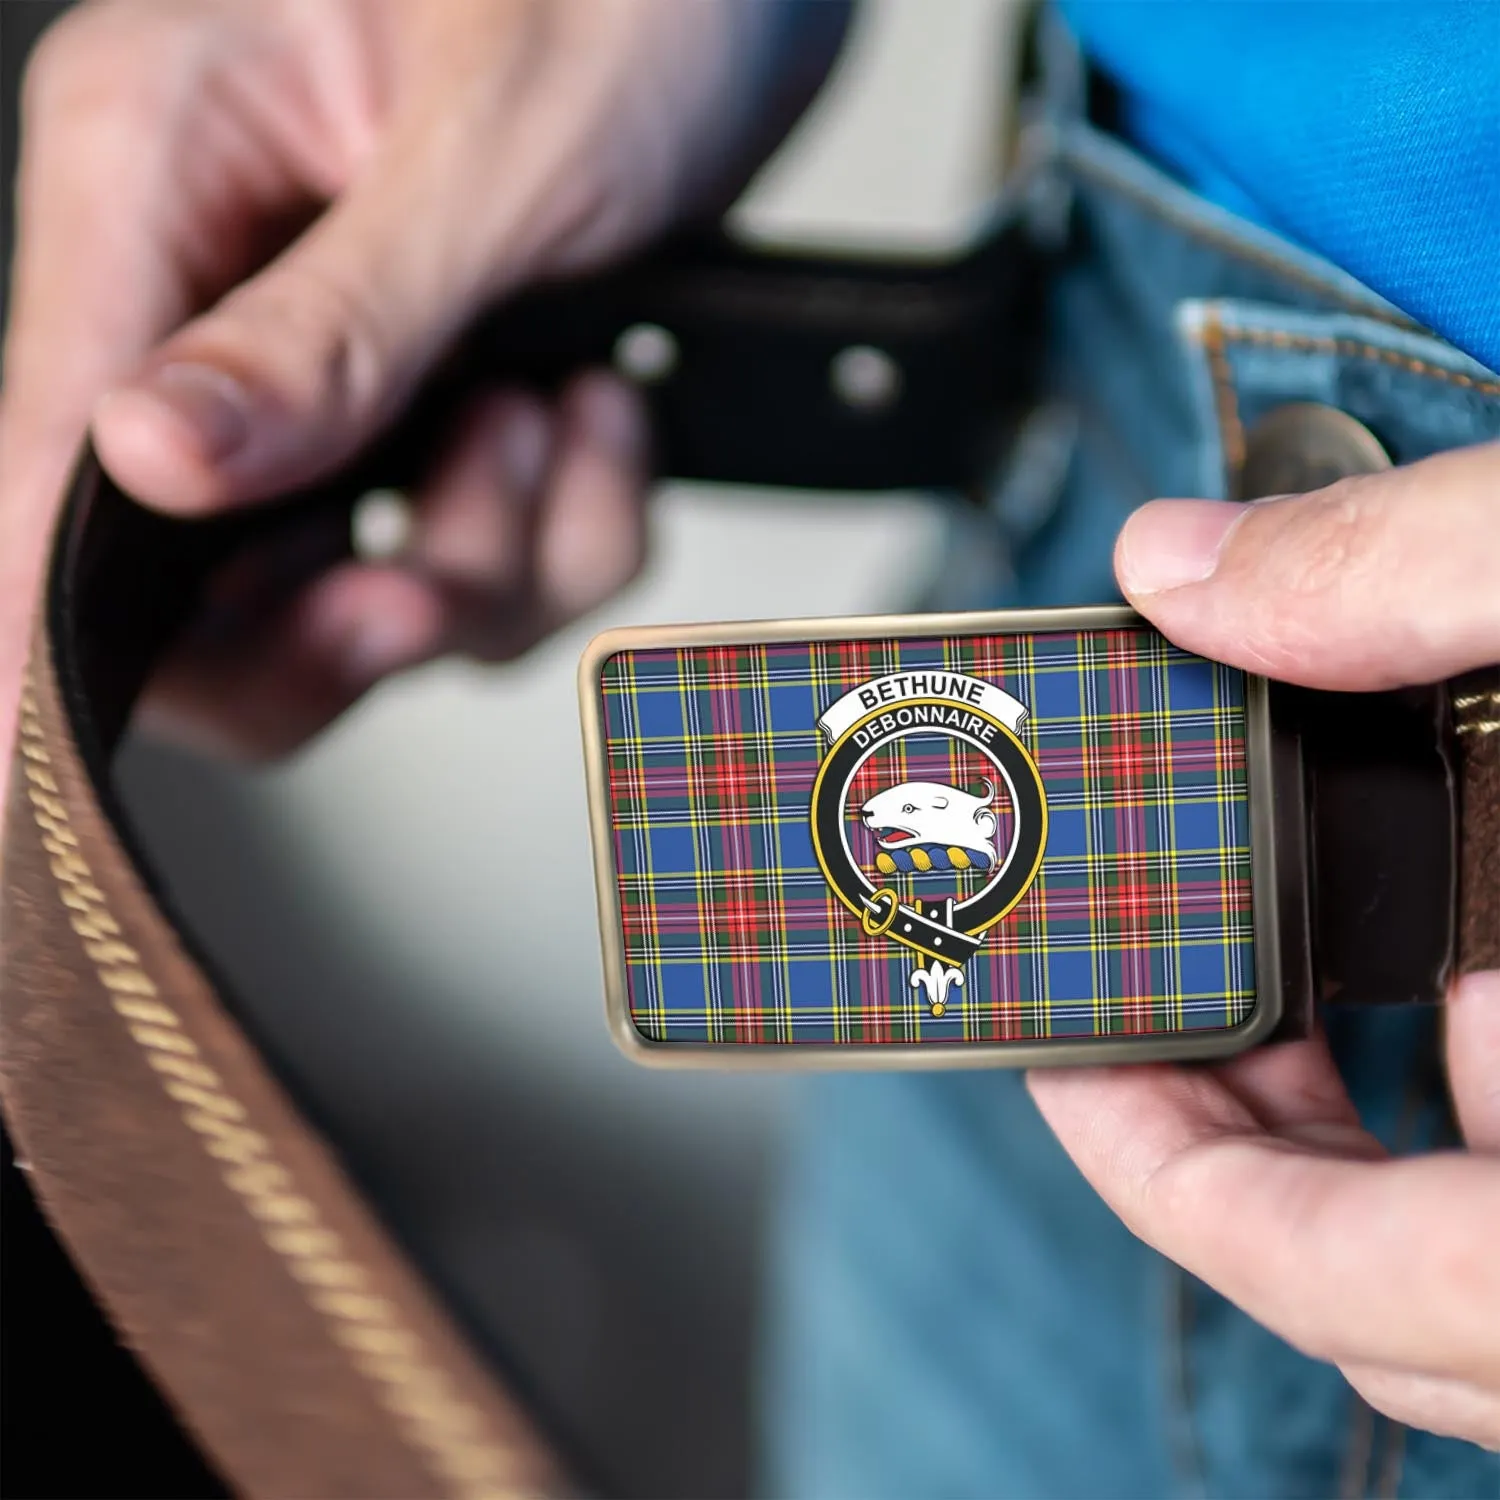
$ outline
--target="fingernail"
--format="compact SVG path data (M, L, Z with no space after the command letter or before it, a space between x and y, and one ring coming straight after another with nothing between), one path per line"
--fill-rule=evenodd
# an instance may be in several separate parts
M357 622L342 646L342 669L350 681L361 686L372 683L385 676L413 665L426 655L428 643L424 636L413 631L409 622L376 616Z
M210 366L176 362L157 369L147 379L118 394L139 396L164 412L169 419L186 428L204 460L216 464L229 459L244 446L251 432L250 399L240 383L223 371Z
M604 497L581 498L552 516L541 540L540 571L546 593L566 616L575 616L595 607L622 588L635 574L641 562L644 543L640 513L612 503L599 503Z
M504 484L518 495L529 495L541 484L547 464L550 432L547 420L541 412L530 406L519 406L505 417L497 436L498 459Z
M1246 507L1232 502L1197 500L1156 500L1132 514L1122 531L1117 550L1117 572L1121 586L1128 595L1149 595L1207 580L1216 571L1226 538L1246 512Z
M579 422L586 440L608 454L632 461L638 458L645 444L645 414L642 399L634 389L611 377L597 376L586 380L578 389L577 397Z

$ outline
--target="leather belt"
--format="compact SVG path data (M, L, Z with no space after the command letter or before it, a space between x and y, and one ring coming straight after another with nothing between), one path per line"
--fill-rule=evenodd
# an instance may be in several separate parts
M497 366L542 386L585 363L607 362L633 330L671 331L683 377L650 388L662 472L688 477L829 487L960 486L981 477L1021 405L1022 358L995 358L1031 321L1030 258L1010 234L945 269L755 254L718 239L673 245L604 278L533 294L473 333L396 431L358 467L276 508L206 524L180 524L135 507L85 453L58 523L21 711L6 826L0 962L0 1089L6 1122L43 1210L117 1329L235 1491L261 1496L485 1496L565 1492L571 1485L536 1414L474 1351L319 1131L313 1106L295 1097L152 878L110 788L109 767L135 698L217 567L280 530L302 533L302 556L325 565L347 549L351 508L367 490L415 478L466 381ZM873 351L900 374L901 401L874 405L829 376L847 350Z
M21 713L7 816L0 958L0 1089L5 1115L44 1211L114 1324L231 1485L247 1495L480 1496L562 1492L567 1474L525 1399L480 1359L321 1132L313 1103L297 1097L153 880L110 788L109 765L139 691L216 568L275 528L309 528L333 554L344 545L351 506L368 488L413 476L458 382L497 364L546 382L586 359L608 358L629 329L665 329L676 343L683 376L652 387L664 472L691 477L837 487L976 486L1024 407L1035 267L1010 233L951 269L849 265L750 254L720 242L674 247L606 279L537 295L476 335L406 425L358 468L280 506L213 523L178 523L136 508L85 455L58 525ZM1455 928L1460 968L1500 965L1500 675L1492 670L1406 701L1399 717L1372 703L1370 731L1398 721L1405 757L1373 763L1314 699L1303 706L1304 737L1318 752L1311 863L1318 879L1348 860L1334 845L1359 824L1361 797L1389 797L1433 864L1414 866L1429 897L1411 983L1429 997L1450 974ZM873 403L830 376L848 350L873 350L899 372L901 400ZM1346 956L1372 951L1383 934L1357 921L1352 890L1322 917ZM1366 855L1386 865L1411 857L1386 843Z

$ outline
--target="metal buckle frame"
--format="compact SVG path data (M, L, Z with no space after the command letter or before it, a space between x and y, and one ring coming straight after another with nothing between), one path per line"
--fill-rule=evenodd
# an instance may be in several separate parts
M1248 1020L1218 1031L1013 1040L996 1043L901 1042L862 1044L665 1042L647 1039L633 1021L625 955L625 931L617 876L601 672L621 652L770 643L884 641L906 637L1019 636L1044 632L1135 629L1155 633L1128 607L1107 606L1067 609L710 624L617 630L596 637L585 653L578 673L609 1025L619 1047L636 1061L655 1067L839 1069L990 1067L1223 1058L1303 1026L1311 1010L1312 973L1306 903L1300 757L1294 740L1278 725L1265 680L1246 676L1245 721L1257 999ZM865 931L886 930L898 912L875 913Z

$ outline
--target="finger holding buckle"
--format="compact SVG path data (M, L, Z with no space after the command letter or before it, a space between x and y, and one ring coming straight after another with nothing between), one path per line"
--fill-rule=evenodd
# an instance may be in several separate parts
M1500 1447L1500 1265L1492 1251L1500 1194L1500 973L1469 973L1451 993L1447 1011L1448 1079L1469 1152L1392 1161L1361 1127L1330 1055L1319 1038L1246 1056L1216 1069L1083 1070L1031 1077L1038 1106L1084 1173L1135 1232L1304 1351L1337 1363L1372 1404L1402 1421ZM1158 501L1133 515L1116 546L1116 569L1127 598L1169 637L1187 649L1284 680L1329 690L1368 691L1436 681L1500 659L1500 447L1485 446L1444 454L1404 468L1343 480L1319 492L1238 506L1209 501Z
M213 752L266 757L284 753L304 741L382 679L450 652L486 661L508 661L608 597L634 575L645 553L646 416L638 393L607 373L591 372L570 383L552 407L520 391L494 391L477 399L439 466L410 497L408 536L392 556L342 562L283 599L275 586L275 565L260 568L257 585L268 585L273 603L263 609L235 592L201 621L155 678L140 721L160 735Z
M1401 468L1345 479L1319 492L1243 506L1211 501L1161 501L1145 506L1128 521L1116 547L1117 574L1128 599L1165 634L1187 649L1287 681L1330 690L1368 691L1436 681L1500 661L1500 444L1450 451ZM1471 1146L1500 1147L1500 974L1470 974L1455 989L1448 1008L1448 1067L1460 1124Z
M809 99L839 44L846 6L746 1L714 6L562 0L545 8L495 0L313 5L247 0L93 0L74 9L40 46L28 74L0 460L0 730L8 741L35 586L55 505L87 431L112 479L139 501L184 518L257 505L333 471L385 428L475 315L534 280L588 270L620 256L678 215L726 202ZM547 472L512 516L513 483L497 478L505 424L483 412L436 462L419 502L434 557L337 568L290 600L283 585L262 610L232 609L245 638L214 625L214 660L180 664L155 700L157 723L215 748L274 753L304 739L384 675L454 647L488 658L512 655L633 573L640 557L640 464L628 460L603 473L609 451L633 448L624 399L564 393L546 416L558 434ZM535 518L534 610L484 572L512 521ZM478 536L478 553L454 566L454 542ZM297 572L260 558L262 574Z
M1492 1250L1494 1225L1500 1221L1500 1161L1476 1154L1392 1160L1359 1128L1322 1042L1315 1040L1261 1053L1211 1071L1164 1068L1085 1069L1031 1074L1030 1087L1044 1115L1084 1174L1133 1231L1304 1352L1339 1364L1374 1404L1397 1418L1488 1444L1500 1444L1500 1272ZM1464 1394L1446 1407L1433 1398L1445 1387Z

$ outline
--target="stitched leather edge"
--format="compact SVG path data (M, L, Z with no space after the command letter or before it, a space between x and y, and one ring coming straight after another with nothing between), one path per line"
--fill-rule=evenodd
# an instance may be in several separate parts
M1216 414L1220 429L1226 486L1233 488L1245 459L1245 442L1243 424L1239 414L1238 393L1226 352L1226 330L1216 312L1210 311L1194 335L1200 342L1207 356L1214 392Z
M1335 354L1342 357L1366 359L1396 367L1422 378L1446 382L1482 395L1500 395L1500 380L1484 380L1357 339L1291 333L1283 330L1241 327L1226 323L1211 305L1201 323L1189 334L1204 349L1213 386L1215 407L1224 459L1226 484L1232 488L1245 456L1244 426L1239 415L1237 388L1227 354L1228 344L1240 343L1292 351Z
M1459 884L1459 969L1461 973L1500 968L1500 670L1499 666L1467 674L1456 680L1451 691L1464 837L1460 859Z
M70 924L116 1012L160 1079L164 1092L181 1106L182 1124L199 1136L205 1153L227 1166L222 1180L240 1198L268 1246L282 1258L310 1304L329 1320L331 1336L379 1390L382 1401L444 1479L458 1479L465 1494L492 1494L487 1483L506 1471L505 1457L491 1444L471 1436L481 1425L477 1412L458 1401L389 1302L366 1291L367 1273L347 1253L260 1132L214 1070L201 1061L201 1052L175 1011L162 1002L136 951L120 937L122 930L79 847L66 804L59 797L33 686L28 678L20 705L19 742L28 799Z
M44 642L35 653L22 698L12 794L11 839L23 804L38 838L39 857L12 850L6 862L8 917L16 918L19 889L27 918L49 930L48 944L75 985L95 984L215 1174L243 1211L243 1235L274 1254L306 1309L305 1320L366 1387L385 1420L368 1430L369 1459L360 1445L330 1436L327 1466L314 1459L294 1493L330 1494L328 1474L350 1474L399 1439L431 1480L420 1492L480 1500L563 1491L564 1487L548 1452L494 1383L475 1367L458 1374L436 1354L430 1333L445 1321L434 1307L411 1312L422 1296L398 1266L373 1266L371 1246L399 1263L399 1253L366 1231L364 1256L355 1252L329 1221L368 1217L352 1202L334 1207L294 1172L275 1142L307 1129L290 1114L276 1120L245 1105L242 1089L211 1064L185 1013L162 1002L161 990L182 994L181 983L159 987L141 953L142 937L107 891L111 876L90 862L78 820L100 824L97 806L82 803L76 751L65 735ZM153 1357L185 1333L198 1339L216 1311L185 1297L167 1327L144 1326L138 1309L121 1308L109 1297L111 1244L71 1232L66 1175L72 1152L90 1152L95 1178L114 1148L111 1139L58 1140L56 1134L35 1140L37 1194L124 1336L141 1354L241 1494L289 1493L282 1480L269 1485L215 1438L219 1422L187 1381L161 1377L166 1359ZM55 1062L10 1044L5 1061L6 1106L23 1150L38 1115L34 1092L56 1083ZM4 1018L12 1043L57 996L18 1005L16 947L25 941L13 919L6 926L7 1001ZM200 1207L189 1201L166 1206L182 1236L173 1253L190 1256ZM287 1389L264 1391L267 1408L297 1406L298 1349L284 1350ZM227 1303L243 1292L230 1271L209 1265L203 1273ZM217 1341L218 1358L233 1361L241 1351L228 1338ZM351 1497L375 1493L373 1478L344 1489ZM154 1125L143 1108L129 1125L148 1132ZM66 1101L54 1097L46 1108L67 1117ZM66 938L77 944L78 963L61 951ZM413 1480L401 1480L402 1493L416 1493ZM321 1149L309 1139L300 1154ZM305 1428L309 1412L293 1413Z

